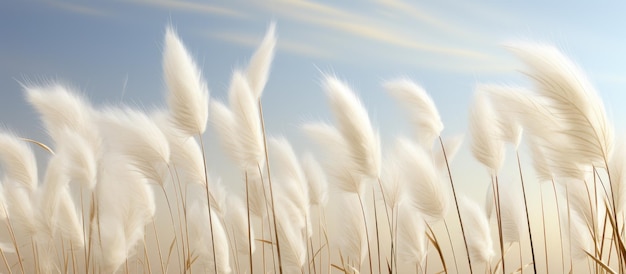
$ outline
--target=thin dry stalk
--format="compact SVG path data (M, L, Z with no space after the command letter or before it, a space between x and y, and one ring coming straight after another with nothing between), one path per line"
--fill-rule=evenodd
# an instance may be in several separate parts
M206 155L201 134L198 134L198 136L202 150L203 160L204 171L205 187L206 196L207 200L208 212L209 222L209 226L211 230L211 237L212 251L214 266L214 273L218 273L217 268L217 264L215 250L215 245L212 220L212 212L210 202L210 194L209 187L207 170L206 161Z
M470 255L463 223L461 218L459 206L457 197L450 168L449 163L443 142L443 141L440 135L439 140L443 154L449 178L454 200L458 218L460 225L463 238L469 267L470 273L473 273L471 262Z
M500 243L501 256L502 268L502 273L506 273L505 270L505 261L504 256L505 258L504 246L501 215L500 208L501 203L500 202L500 196L498 183L498 179L497 175L496 175L492 177L492 178L494 197L494 198L496 213L498 228L499 239Z
M443 272L445 273L449 272L447 270L447 265L444 258L443 253L436 237L431 227L427 222L426 225L429 230L430 234L426 232L426 235L437 251L444 269Z
M444 227L445 227L451 249L455 266L455 269L456 273L459 273L457 260L456 258L456 254L454 250L454 245L453 247L451 236L447 223L447 222L444 218L443 223L444 221Z
M548 249L547 245L546 226L545 211L544 206L543 191L540 184L540 200L542 219L543 234L544 246L544 251L546 263L546 270L547 274L549 272Z
M531 246L531 250L533 265L533 269L536 274L537 271L536 266L536 262L531 228L527 201L524 181L522 172L520 159L518 150L517 152L516 150L516 155L521 184L522 188L522 192L524 201L524 207L526 215L527 224L528 228L530 245ZM546 256L546 268L547 266L547 254ZM542 208L542 213L543 211L543 206ZM544 230L544 235L545 233L545 228ZM504 271L504 266L503 269Z
M0 250L0 254L6 267L8 272L10 273L8 274L12 274L13 273L11 269L10 265L9 265L4 252L3 252L1 248Z
M259 97L258 103L259 115L261 123L261 127L262 131L265 156L266 166L268 178L268 182L270 193L270 199L272 211L274 234L275 235L276 247L278 257L279 269L279 273L282 274L283 272L281 255L280 251L280 247L277 227L273 192L271 176L271 171L270 167L266 133L262 105Z
M363 203L360 196L359 192L357 192L357 196L360 205L363 218L363 223L364 223L366 239L368 248L368 252L369 264L370 273L373 273L372 260L370 242L368 228L366 218L366 216Z
M160 262L160 265L162 273L167 273L167 270L163 261L162 251L161 250L160 243L156 227L156 225L153 218L152 224L153 230L155 234L156 244ZM175 236L175 232L174 230L174 234Z
M245 178L246 196L247 218L247 227L248 239L249 259L250 273L253 274L253 269L254 269L253 265L252 248L253 235L251 233L251 221L249 199L249 189L248 174L249 173L245 172Z
M374 209L375 224L376 236L377 254L378 268L379 272L377 273L382 273L380 255L381 257L380 248L380 237L378 223L377 212L375 195L374 188L372 191L372 197Z
M565 266L564 251L562 231L561 217L560 215L561 213L559 205L558 197L554 180L551 180L552 187L554 195L557 213L558 220L559 234L559 238L561 250L562 271L565 271Z
M6 207L5 210L5 216L7 216L6 220L6 224L9 232L10 237L16 252L17 257L21 272L22 274L26 273L23 265L23 260L20 253L16 238L14 232L13 227L11 223L10 218L6 213Z

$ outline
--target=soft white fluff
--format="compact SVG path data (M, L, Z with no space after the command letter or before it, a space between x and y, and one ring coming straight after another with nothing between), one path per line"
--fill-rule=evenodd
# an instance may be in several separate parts
M295 205L299 212L308 224L309 212L309 204L308 189L305 176L298 159L290 143L283 137L277 138L270 138L271 151L276 164L274 165L275 171L273 178L277 179L282 192L285 198L289 200Z
M67 129L61 133L62 138L57 143L57 147L55 148L56 154L60 154L64 156L63 162L64 164L64 168L68 175L70 180L75 182L88 189L92 189L95 187L97 175L97 156L94 147L89 145L88 141L81 135L78 132Z
M604 105L593 87L582 70L555 47L547 45L532 43L515 43L507 46L526 66L524 72L534 83L536 93L550 101L549 107L561 125L560 132L567 138L567 142L562 142L559 152L561 160L573 161L584 165L595 164L602 166L608 161L613 143L613 130L606 116Z
M265 152L263 140L263 134L261 126L260 116L258 105L250 90L247 80L240 71L235 71L232 76L231 83L229 90L229 98L230 108L233 114L234 120L234 137L237 138L238 148L236 152L238 154L237 158L241 160L244 169L251 168L257 168L257 165L264 166L264 158Z
M37 163L33 152L28 145L13 134L4 132L5 133L0 133L0 159L4 173L8 180L12 182L19 183L22 187L26 188L28 192L32 192L36 189L38 182Z
M324 123L313 123L306 124L302 127L306 134L317 143L320 148L324 150L326 156L324 165L327 170L329 175L333 177L334 186L343 191L351 193L357 193L362 194L365 189L364 177L357 172L356 162L350 160L350 155L348 146L346 141L337 128Z
M479 90L475 93L473 102L470 113L470 132L472 139L471 150L475 158L488 168L491 174L495 174L501 168L504 158L504 144L500 139L501 134L494 118L495 116L492 106L484 93Z
M328 201L328 183L326 175L320 164L311 153L307 153L302 156L301 161L302 166L305 176L307 182L308 190L309 201L311 205L325 206Z
M251 58L246 71L246 77L250 86L250 89L255 99L259 100L262 94L264 88L268 80L272 61L274 57L276 44L275 23L272 22L269 26L263 40Z
M303 217L297 207L297 202L285 195L278 195L277 200L276 212L278 223L278 235L281 246L281 254L283 261L284 271L288 273L297 273L302 271L307 255L307 243L305 239L309 238L306 236L310 234L307 232L308 226L307 222Z
M615 205L618 217L620 215L624 208L626 201L626 181L625 183L626 178L625 174L626 170L626 140L623 136L617 140L616 144L613 149L612 155L609 161L609 170L611 177L611 185L612 195L611 199Z
M198 261L202 266L203 272L213 272L215 268L220 273L231 273L230 263L228 238L226 232L222 223L215 214L211 214L211 220L210 222L206 200L197 200L191 203L188 209L189 237L194 240L190 242L192 257L198 256ZM213 258L212 235L215 246L215 259L217 262L217 269Z
M324 81L324 87L339 131L345 140L349 153L348 159L353 162L359 174L375 179L379 176L381 168L381 153L379 136L372 126L367 111L359 99L349 86L344 83L333 76L326 75Z
M588 256L586 252L593 254L594 246L594 241L589 229L585 224L578 213L572 212L570 216L569 230L571 243L570 244L570 248L572 260L587 260ZM561 214L567 216L567 213ZM564 222L567 223L567 220Z
M521 194L522 192L518 185L510 181L501 180L499 183L501 206L500 204L503 239L505 243L511 243L520 242L520 239L527 228L526 216L524 211L523 202Z
M424 150L407 139L402 138L398 138L395 149L396 149L402 166L402 177L406 184L408 198L413 206L426 216L429 222L441 220L446 215L449 205L449 198L448 191L441 182L439 177L432 163L432 160Z
M206 182L204 165L204 161L201 148L195 138L191 137L186 137L176 128L171 126L171 124L167 122L169 116L167 113L159 112L152 115L155 122L160 128L167 140L170 148L170 162L173 167L177 169L179 178L183 183L198 184L204 186Z
M396 149L391 151L384 159L383 164L381 178L381 183L386 205L393 210L397 207L400 202L405 195L404 194L406 180L403 176L403 167L401 159L401 152Z
M231 231L232 236L231 241L232 241L231 245L234 246L240 258L240 262L243 262L249 255L247 223L247 214L245 202L237 196L231 194L231 195L226 201L226 207L224 213L224 220L227 231ZM256 246L255 241L252 241L252 252L254 252ZM254 228L251 226L251 234L254 235Z
M96 187L97 210L97 217L92 224L94 240L101 246L93 249L100 252L103 271L110 273L115 272L125 261L139 241L143 239L144 226L153 220L156 209L152 190L144 176L133 167L127 157L109 152L102 160Z
M170 157L170 148L167 139L154 121L144 113L133 109L126 108L124 109L109 109L102 112L99 119L99 123L106 144L109 149L125 155L142 174L148 178L162 185L165 169L165 165L169 163Z
M403 217L398 219L398 258L402 261L408 262L412 264L417 264L422 267L426 260L428 240L426 234L426 225L422 215L417 212L414 212L411 208L406 206L406 203L402 203L400 207L400 216Z
M343 268L349 268L352 266L359 269L367 254L367 240L363 217L357 196L351 193L338 193L337 196L332 197L329 204L330 208L339 208L342 210L333 210L329 211L329 238L331 245L331 249L338 249L341 253L346 264ZM348 261L352 263L347 266Z
M2 182L0 182L0 221L5 220L9 215L8 209L7 202L5 195L4 183Z
M62 154L57 153L50 160L46 172L43 185L37 189L36 198L36 207L34 211L36 217L37 231L34 238L36 244L44 250L49 248L54 253L53 243L59 236L64 241L69 240L72 244L71 248L84 248L84 235L82 223L71 195L69 187L70 178L64 169L67 158ZM54 259L54 256L48 257L45 250L39 253L43 255L40 259L44 269L54 269L59 267Z
M165 81L169 90L167 100L172 122L178 128L189 136L199 135L205 132L208 116L208 106L209 98L207 85L195 63L176 33L170 25L166 30L163 57L163 70Z
M223 149L239 167L241 169L246 169L247 164L242 157L244 155L240 146L236 130L236 120L233 113L226 105L216 100L212 100L210 104L210 109L211 113L210 118L212 124L218 136Z
M466 234L470 258L474 264L484 264L489 263L494 254L493 245L489 223L485 214L476 203L470 200L466 197L461 197L460 204L460 211L464 226L472 229L466 230L467 236Z
M94 111L92 107L86 99L61 84L56 83L46 86L28 86L24 87L26 92L27 100L39 113L47 131L56 143L62 142L64 135L63 130L75 131L84 138L94 151L99 151L100 137L93 121Z
M444 127L437 109L432 99L424 89L409 79L399 79L383 84L387 91L408 111L420 144L427 148L431 148L434 140L439 136Z

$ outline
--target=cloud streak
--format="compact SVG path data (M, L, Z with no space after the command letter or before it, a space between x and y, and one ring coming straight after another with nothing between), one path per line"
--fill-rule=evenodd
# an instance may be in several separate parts
M331 58L333 55L316 47L306 44L298 42L287 40L284 38L278 38L277 45L278 49L295 54L307 57L326 58ZM203 33L204 36L226 42L246 46L253 48L257 47L261 41L261 37L254 35L243 33L237 33L230 31L217 31L219 32Z
M379 22L371 16L366 16L353 12L349 12L332 6L305 0L277 0L275 5L268 6L272 11L292 20L307 23L312 25L321 26L346 33L358 37L407 49L433 53L443 55L452 55L464 58L475 59L490 59L489 55L475 50L462 48L440 44L422 42L403 28L390 27L382 22Z
M200 13L220 15L229 17L244 18L247 16L245 14L237 10L225 7L209 4L204 3L180 0L128 0L128 2L133 3L151 6L159 8L168 9L174 9L183 11L187 12Z

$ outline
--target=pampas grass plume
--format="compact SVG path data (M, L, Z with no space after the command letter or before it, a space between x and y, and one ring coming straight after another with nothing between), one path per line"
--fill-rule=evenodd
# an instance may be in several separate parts
M195 63L183 44L172 27L170 25L166 30L163 57L163 70L165 81L169 90L167 100L173 124L183 132L190 136L199 135L205 132L208 116L208 106L209 98L207 85Z

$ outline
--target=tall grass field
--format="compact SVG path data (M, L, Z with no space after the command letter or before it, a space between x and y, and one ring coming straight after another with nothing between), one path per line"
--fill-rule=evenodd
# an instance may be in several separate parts
M296 149L288 139L265 129L263 95L272 64L278 41L274 24L270 24L263 39L244 65L234 68L226 99L213 98L200 68L172 26L165 30L162 59L163 82L167 88L164 107L150 110L118 104L98 108L74 89L54 81L21 83L25 100L33 107L50 139L32 140L3 128L0 132L0 272L8 273L446 273L626 273L626 139L616 137L601 99L582 69L556 47L529 41L505 44L503 48L520 61L518 70L527 80L528 85L477 83L469 112L458 115L469 120L467 133L443 137L444 122L428 92L410 78L387 79L381 87L396 103L412 126L411 133L384 144L358 92L333 72L322 71L316 76L333 117L330 121L307 120L297 126L315 146ZM476 183L453 172L467 163L453 160L464 142L483 169L488 188L480 200L458 190L460 186ZM207 160L217 147L229 156L221 161L236 168L235 180L219 180ZM218 135L207 143L206 134ZM504 164L515 167L503 172Z

